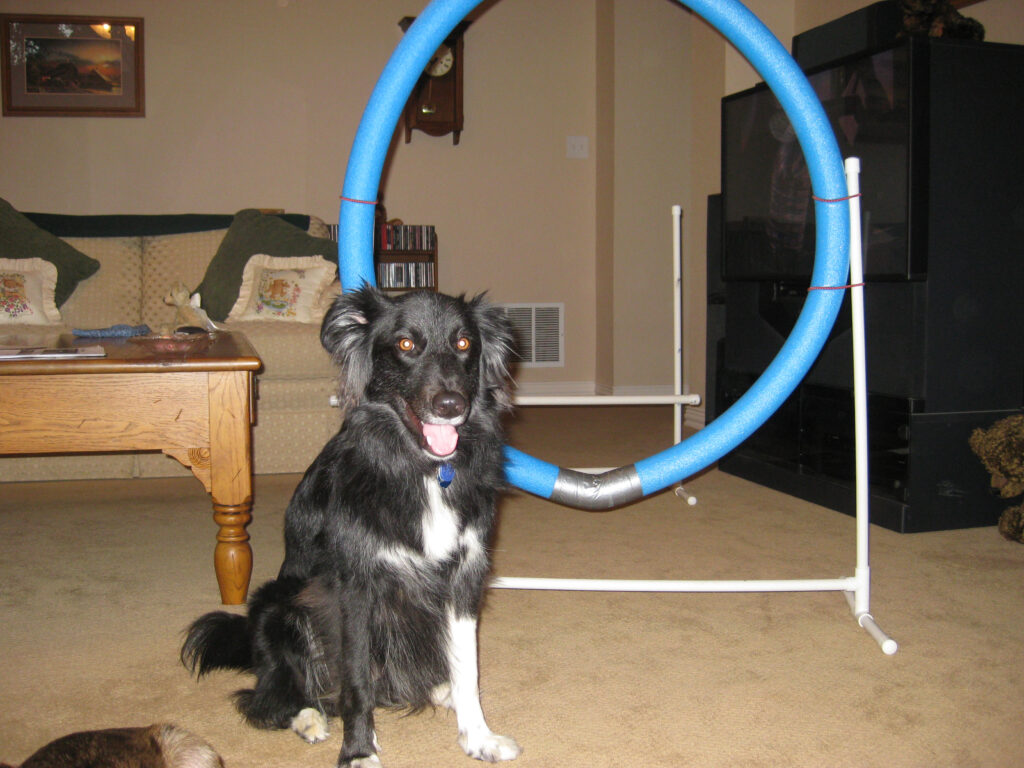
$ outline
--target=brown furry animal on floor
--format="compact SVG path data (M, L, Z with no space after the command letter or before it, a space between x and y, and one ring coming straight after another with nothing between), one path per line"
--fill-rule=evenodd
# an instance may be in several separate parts
M210 745L187 730L168 724L155 724L148 727L132 728L119 728L75 733L59 738L43 747L21 764L20 768L90 768L97 765L106 768L225 768L222 759ZM0 768L14 768L6 764L0 764Z
M969 438L969 446L982 462L991 476L991 487L1003 498L1012 498L1024 493L1024 414L1002 418L986 428L975 429Z
M1024 413L1004 418L985 428L974 429L969 439L970 448L981 460L991 477L991 487L1000 497L1009 499L1024 494ZM1008 540L1024 543L1024 504L1005 509L999 521L999 531Z
M998 524L998 528L1002 536L1009 540L1024 543L1024 505L1016 507L1012 507L1004 511L1001 516Z

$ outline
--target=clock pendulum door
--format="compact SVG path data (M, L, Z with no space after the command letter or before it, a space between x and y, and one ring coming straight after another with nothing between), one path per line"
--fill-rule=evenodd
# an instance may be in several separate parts
M453 133L453 144L458 145L464 122L463 107L463 36L470 23L464 21L457 26L431 58L426 68L414 87L404 111L405 142L410 143L413 128L433 136L442 136ZM414 20L414 17L404 17L399 23L403 30L407 30Z

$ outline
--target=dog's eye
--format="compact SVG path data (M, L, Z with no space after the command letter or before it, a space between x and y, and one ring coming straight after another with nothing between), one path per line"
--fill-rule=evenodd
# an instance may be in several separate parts
M468 350L471 346L471 342L469 338L463 336L458 339L455 343L456 350L464 352Z
M402 337L397 343L397 347L400 351L405 352L411 352L416 348L415 342L411 339L406 337Z

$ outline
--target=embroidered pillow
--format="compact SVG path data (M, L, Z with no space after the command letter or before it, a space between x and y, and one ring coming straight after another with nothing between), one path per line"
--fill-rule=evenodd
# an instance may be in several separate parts
M51 262L37 258L9 259L0 258L0 324L18 324L41 325L58 324L62 321L54 300L58 274L56 268Z
M252 255L265 254L280 257L319 256L337 260L337 243L328 239L315 237L275 215L265 215L254 209L246 209L236 213L229 228L208 267L202 281L195 291L201 294L202 306L213 320L225 320L236 301L245 266Z
M258 253L250 258L243 269L242 282L238 297L226 320L273 320L311 323L322 321L325 310L321 300L323 292L334 282L336 266L320 256L290 257L277 257Z

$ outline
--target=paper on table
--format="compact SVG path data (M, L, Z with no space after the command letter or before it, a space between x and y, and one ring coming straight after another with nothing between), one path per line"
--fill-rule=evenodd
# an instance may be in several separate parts
M101 345L60 348L34 347L0 347L0 360L7 359L56 359L106 357L106 353Z

